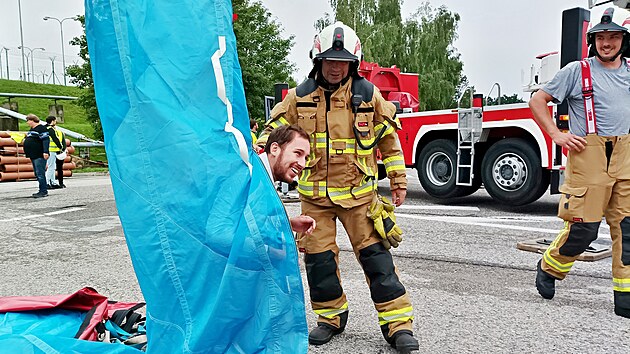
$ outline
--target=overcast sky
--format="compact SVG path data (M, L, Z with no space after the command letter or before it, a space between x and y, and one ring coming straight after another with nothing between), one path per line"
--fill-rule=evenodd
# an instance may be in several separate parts
M588 0L482 0L478 1L462 0L430 0L431 7L443 5L461 16L458 32L460 38L454 43L464 63L464 72L479 91L485 94L495 82L500 83L503 94L517 93L522 96L522 71L529 79L529 67L536 62L535 56L542 53L558 50L560 45L560 26L562 10L575 7L587 7ZM44 21L42 17L49 16L61 19L84 13L83 0L21 0L24 46L32 48L43 47L46 51L34 50L34 70L36 81L42 82L42 71L49 75L52 67L51 58L55 58L56 77L61 80L61 43L59 22L52 20ZM284 30L283 36L295 35L295 43L289 59L296 64L297 71L294 75L299 82L307 75L311 65L308 55L315 32L313 22L331 10L328 0L262 0L264 4ZM17 48L20 44L20 29L18 11L18 0L2 0L3 19L0 23L0 46L8 47L11 79L17 78L22 67L20 52ZM66 66L78 60L78 48L66 44L72 38L81 34L81 25L77 22L70 20L63 22ZM403 18L407 17L419 7L422 0L406 0L403 5ZM3 78L6 78L6 61L4 50L1 59ZM46 75L46 81L50 83L50 77Z

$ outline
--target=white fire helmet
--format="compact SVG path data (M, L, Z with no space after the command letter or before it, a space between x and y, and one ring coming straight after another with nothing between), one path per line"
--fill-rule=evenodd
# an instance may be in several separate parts
M362 59L362 50L360 40L354 30L340 21L338 21L333 24L326 27L318 34L315 36L313 46L310 52L310 57L314 63L318 60L327 59L341 61L349 61L359 63Z

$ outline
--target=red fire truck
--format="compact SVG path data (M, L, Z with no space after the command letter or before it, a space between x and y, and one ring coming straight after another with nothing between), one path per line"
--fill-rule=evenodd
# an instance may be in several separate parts
M400 110L398 116L403 127L398 132L407 168L415 168L422 186L429 195L439 198L451 198L467 196L475 192L483 185L491 197L501 203L516 206L530 203L538 199L549 189L551 194L558 193L566 161L566 152L554 143L535 121L527 103L486 106L482 95L466 90L464 94L470 94L471 107L432 111L418 112L418 74L401 73L397 67L384 68L373 63L362 62L359 69L361 75L376 85L387 100L399 102ZM582 7L563 11L562 17L562 41L560 53L556 52L540 55L540 68L532 73L532 78L524 91L533 93L554 76L560 67L587 56L586 32L590 21L590 12ZM565 104L549 105L549 111L560 129L568 130L568 108ZM289 85L276 85L276 103L283 98ZM630 0L614 0L614 4L623 8L630 8ZM384 166L379 167L379 178L385 178ZM597 5L592 1L591 7Z
M381 68L373 64L368 65L362 64L360 73L378 86L388 100L399 100L403 113L398 115L402 125L399 135L407 168L416 168L422 186L429 195L439 198L454 198L472 194L483 185L493 199L509 205L523 205L538 200L547 190L557 193L566 159L565 154L536 123L527 103L486 106L482 95L470 92L471 107L434 111L417 112L417 105L402 94L415 78L417 88L417 76L401 74L397 68ZM541 69L533 77L526 91L534 92L543 83L552 77L559 68L572 61L586 57L587 50L585 34L590 18L590 12L580 7L563 12L563 35L561 53L549 53L538 57L541 61ZM550 105L549 110L560 128L568 129L567 105Z

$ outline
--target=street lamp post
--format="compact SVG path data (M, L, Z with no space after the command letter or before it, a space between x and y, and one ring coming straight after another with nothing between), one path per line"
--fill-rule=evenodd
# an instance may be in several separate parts
M26 71L25 78L26 76L26 81L29 82L31 81L30 70L30 68L28 64L29 58L29 56L33 53L28 53L28 51L25 55L26 59Z
M10 78L9 69L8 52L9 48L3 47L4 48L1 48L5 50L5 54L7 73L7 79L9 80ZM0 56L1 54L1 49L0 51Z
M23 30L22 25L21 6L21 0L18 0L19 16L20 30L20 34L21 46L23 46ZM22 71L23 73L26 72L26 67L24 57L24 51L23 48L21 52L22 60Z
M67 86L66 77L65 53L64 49L63 28L63 23L65 20L72 19L76 19L73 17L68 17L61 19L61 20L55 17L54 17L47 16L42 19L47 21L47 20L51 19L55 20L60 24L61 42L62 58L63 74L64 82L64 86Z
M34 74L33 75L33 79L32 82L36 82L35 81L34 72L35 74L34 67L33 52L37 50L40 50L45 51L45 48L41 47L33 48L32 49L28 47L24 46L23 48L29 50L30 54L31 62L31 68L30 73ZM22 46L21 46L17 49L22 49ZM28 55L27 58L28 60Z

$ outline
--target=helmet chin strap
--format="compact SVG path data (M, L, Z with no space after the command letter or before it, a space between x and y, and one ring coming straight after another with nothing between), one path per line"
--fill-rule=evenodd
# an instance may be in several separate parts
M622 54L623 50L620 50L617 54L610 59L604 59L596 50L596 56L603 62L613 62Z

